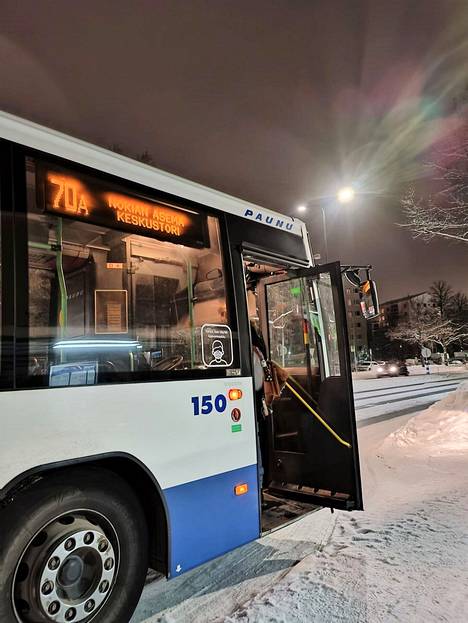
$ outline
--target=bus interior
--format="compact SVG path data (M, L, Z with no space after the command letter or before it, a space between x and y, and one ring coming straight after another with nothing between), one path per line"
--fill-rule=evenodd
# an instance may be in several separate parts
M226 297L218 218L207 216L208 242L207 247L195 248L170 242L47 214L36 207L34 161L30 160L27 168L28 208L28 255L29 333L30 340L28 370L32 385L37 385L42 378L44 385L64 383L67 377L66 366L70 364L78 365L97 360L99 381L105 382L108 375L120 375L124 381L126 373L164 372L204 367L198 334L204 323L227 323ZM51 376L54 366L64 373Z

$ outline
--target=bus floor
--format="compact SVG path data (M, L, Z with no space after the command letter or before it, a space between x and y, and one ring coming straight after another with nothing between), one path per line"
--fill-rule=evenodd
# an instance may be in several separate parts
M262 516L261 521L263 534L267 533L296 521L306 514L320 509L321 507L311 504L285 499L277 496L264 489L262 499Z

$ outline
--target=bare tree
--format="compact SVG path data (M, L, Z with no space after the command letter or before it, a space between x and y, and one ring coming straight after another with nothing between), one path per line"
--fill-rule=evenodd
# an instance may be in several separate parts
M387 332L387 336L392 340L400 341L419 346L421 348L427 345L432 334L431 330L432 326L432 320L425 315L413 317L407 321L401 322Z
M448 347L457 342L461 342L468 336L467 325L461 325L449 319L443 319L430 313L426 313L414 318L407 322L401 323L386 333L390 339L397 340L417 345L421 348L436 344L442 348L444 360L448 359L447 358Z
M432 342L441 346L444 356L445 361L447 358L447 351L449 346L457 342L461 343L468 335L466 326L457 324L451 320L445 320L434 328L433 334L431 338Z
M468 320L468 297L465 293L457 292L452 296L450 303L450 314L453 319L458 322L463 323Z
M116 153L121 155L125 155L128 157L132 157L136 160L145 164L152 165L154 164L154 160L151 154L146 150L140 153L138 153L133 156L128 153L128 150L123 147L117 143L113 143L107 147L108 149Z
M450 145L440 152L436 160L428 164L432 177L433 185L438 188L435 192L420 196L413 187L404 195L401 202L406 222L400 226L410 229L416 237L420 237L427 241L439 237L454 241L468 243L468 131L465 127L464 132L459 132L457 144Z
M434 281L430 288L429 293L432 301L440 313L441 317L445 317L449 309L452 297L453 291L451 286L444 280Z
M427 241L431 240L436 237L440 237L454 241L468 243L468 205L447 206L439 202L437 197L417 197L412 188L403 198L401 202L406 222L400 225L411 230L415 237L420 237Z
M108 146L108 148L109 150L121 155L125 154L124 153L124 150L122 146L117 143L112 143L112 144Z
M135 159L145 164L152 165L154 162L152 155L146 150L145 151L141 153L136 155Z

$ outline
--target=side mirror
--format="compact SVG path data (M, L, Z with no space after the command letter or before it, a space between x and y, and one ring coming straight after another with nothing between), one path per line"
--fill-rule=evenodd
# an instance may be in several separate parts
M363 317L367 320L377 317L379 314L379 304L376 283L372 280L368 279L368 280L361 282L359 287L360 301L360 306Z
M346 271L345 271L344 275L350 284L357 288L360 288L362 284L361 279L359 275L359 269L350 269Z

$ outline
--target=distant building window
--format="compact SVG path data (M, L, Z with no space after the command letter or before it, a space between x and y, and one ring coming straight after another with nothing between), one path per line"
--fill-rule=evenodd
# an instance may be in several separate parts
M356 325L357 327L361 327L361 323L359 322L357 322Z

